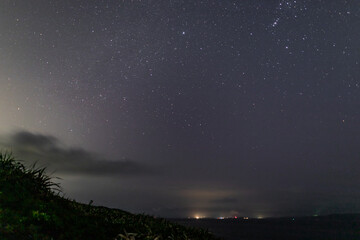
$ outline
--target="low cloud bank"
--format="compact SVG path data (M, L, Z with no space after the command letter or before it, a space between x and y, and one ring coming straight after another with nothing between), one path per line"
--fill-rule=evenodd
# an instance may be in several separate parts
M13 153L17 159L24 160L25 164L30 164L35 162L39 165L44 166L59 173L102 176L150 174L153 170L149 167L129 159L123 159L115 160L105 159L97 154L81 148L66 147L60 140L53 136L48 135L36 134L25 131L19 131L6 136L0 136L0 149Z

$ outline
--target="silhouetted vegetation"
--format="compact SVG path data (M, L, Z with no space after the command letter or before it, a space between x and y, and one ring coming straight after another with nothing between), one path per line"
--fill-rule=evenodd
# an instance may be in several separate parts
M156 219L152 217L140 214L136 215L120 210L103 207L91 206L91 204L83 204L65 198L60 195L59 185L55 184L51 180L45 173L45 169L33 167L29 169L25 168L20 162L15 161L11 154L0 154L0 240L24 240L28 239L39 240L48 240L57 239L61 240L92 239L100 240L104 239L113 239L117 240L124 239L217 239L207 231L201 229L185 227L168 221L163 219Z

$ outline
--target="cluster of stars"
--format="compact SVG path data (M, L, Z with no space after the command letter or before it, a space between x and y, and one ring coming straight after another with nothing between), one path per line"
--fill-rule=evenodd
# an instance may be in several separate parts
M330 3L323 0L309 1L304 0L202 1L90 1L45 1L40 7L28 1L14 2L5 1L0 9L0 15L6 24L0 25L0 76L2 83L0 90L1 111L9 113L0 118L0 126L17 126L31 131L51 134L72 144L116 157L123 156L150 162L155 160L164 165L176 167L171 175L179 174L182 165L189 177L179 176L177 180L197 179L204 180L207 173L218 184L231 184L251 182L250 189L261 189L264 182L285 183L283 176L293 175L300 177L297 169L314 168L314 158L324 170L328 166L329 156L343 156L354 145L351 141L360 126L359 111L356 104L360 99L359 34L357 21L360 7L358 1L339 1ZM300 172L316 181L318 176L311 176L312 172ZM300 189L308 187L294 180L293 184ZM192 173L201 168L202 176ZM221 182L229 176L229 182Z

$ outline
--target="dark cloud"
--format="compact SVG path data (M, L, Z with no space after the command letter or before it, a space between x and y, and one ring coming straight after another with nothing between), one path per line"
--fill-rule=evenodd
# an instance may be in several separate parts
M66 146L64 142L53 136L33 133L25 131L18 131L7 135L0 136L0 149L12 151L16 158L24 161L26 165L30 165L37 161L38 166L45 167L51 172L63 179L61 183L65 193L79 201L86 202L92 199L96 204L119 208L133 212L144 212L158 216L179 217L207 216L211 217L226 216L278 216L324 214L336 212L349 212L360 209L360 205L356 201L360 195L357 187L359 180L356 167L351 168L344 163L351 161L343 161L342 166L335 169L328 167L310 169L306 166L297 165L291 168L289 163L272 161L278 168L271 167L275 173L269 173L270 166L266 167L257 166L257 171L251 171L246 167L232 171L223 171L224 166L208 164L206 169L194 160L191 165L171 162L156 165L153 161L150 167L143 162L126 159L111 160L103 156L84 149ZM295 178L295 169L302 179ZM161 171L155 170L162 166Z
M105 159L97 154L80 148L67 147L55 137L47 135L37 134L25 131L20 131L1 138L1 144L5 149L14 153L16 157L22 159L27 164L31 164L35 162L39 165L44 166L49 170L53 170L57 173L89 175L107 176L122 175L127 175L148 174L152 172L152 168L128 159L113 160Z
M238 199L237 198L229 197L224 197L226 198L221 198L213 200L212 202L215 204L234 204L238 203Z
M45 149L50 149L56 147L59 143L57 139L55 137L51 136L47 136L39 134L34 134L29 132L21 131L23 132L18 132L13 135L12 136L12 144L16 144L16 146L20 146L33 147L44 150Z

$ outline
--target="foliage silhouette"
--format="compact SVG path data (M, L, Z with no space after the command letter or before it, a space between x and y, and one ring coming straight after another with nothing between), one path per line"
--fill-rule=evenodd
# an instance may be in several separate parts
M45 174L45 168L36 168L35 164L31 168L27 169L19 162L14 159L11 154L5 153L0 153L0 239L5 240L26 239L40 240L97 239L95 240L145 239L152 240L171 239L218 239L203 229L189 228L173 223L163 219L156 219L152 217L141 214L131 214L122 210L96 206L90 204L83 204L60 196L61 190L59 185L52 182L50 177Z

